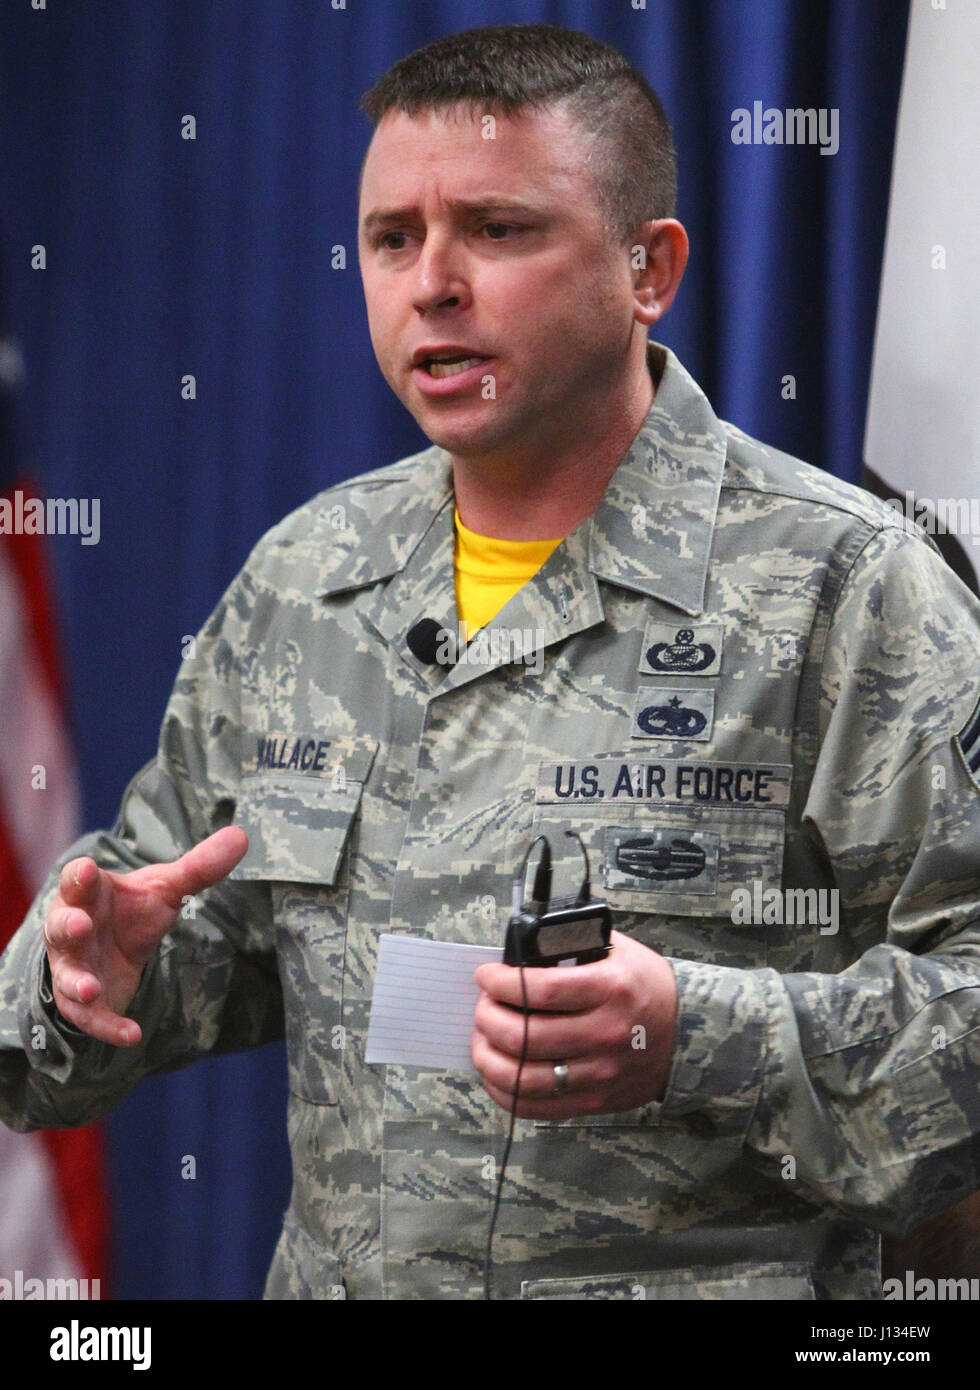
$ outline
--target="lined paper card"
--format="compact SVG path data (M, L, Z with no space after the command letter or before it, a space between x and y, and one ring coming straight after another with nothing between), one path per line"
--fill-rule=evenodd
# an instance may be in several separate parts
M391 1063L448 1070L475 1071L470 1048L474 1014L480 991L473 977L476 969L484 963L500 963L503 947L485 947L384 933L380 938L365 1057L367 1064Z

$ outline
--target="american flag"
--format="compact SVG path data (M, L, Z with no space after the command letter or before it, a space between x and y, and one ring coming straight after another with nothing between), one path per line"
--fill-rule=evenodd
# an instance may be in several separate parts
M43 535L0 534L0 728L4 755L0 760L0 951L17 929L52 863L78 835L78 792L75 765L67 723L65 693L58 653L48 564L50 540ZM0 1124L0 1278L24 1288L28 1279L99 1279L98 1292L105 1297L107 1216L102 1137L99 1127L17 1135ZM15 427L16 397L24 376L22 351L6 331L0 303L0 496L39 495L34 481L23 475Z

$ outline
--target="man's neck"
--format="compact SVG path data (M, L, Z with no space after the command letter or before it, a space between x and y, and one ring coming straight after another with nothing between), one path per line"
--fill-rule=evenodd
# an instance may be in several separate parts
M644 359L644 369L619 400L612 401L604 415L592 414L589 421L596 428L534 457L513 455L492 461L453 458L453 478L457 509L464 525L478 534L502 539L523 540L551 539L566 536L595 511L613 475L645 421L654 400L654 384Z

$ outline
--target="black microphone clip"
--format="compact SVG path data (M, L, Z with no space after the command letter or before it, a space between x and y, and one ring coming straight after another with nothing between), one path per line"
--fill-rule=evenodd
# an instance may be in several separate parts
M438 664L453 665L453 661L446 661L444 653L440 664L440 648L451 639L453 635L432 618L423 618L406 633L406 644L415 657L426 664Z

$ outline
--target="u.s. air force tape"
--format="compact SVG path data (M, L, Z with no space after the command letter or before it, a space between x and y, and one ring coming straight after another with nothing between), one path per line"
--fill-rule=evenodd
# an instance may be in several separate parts
M764 808L787 806L792 772L791 765L683 760L649 760L600 757L588 760L540 764L536 793L537 804L618 804L644 802L672 805L723 805Z

